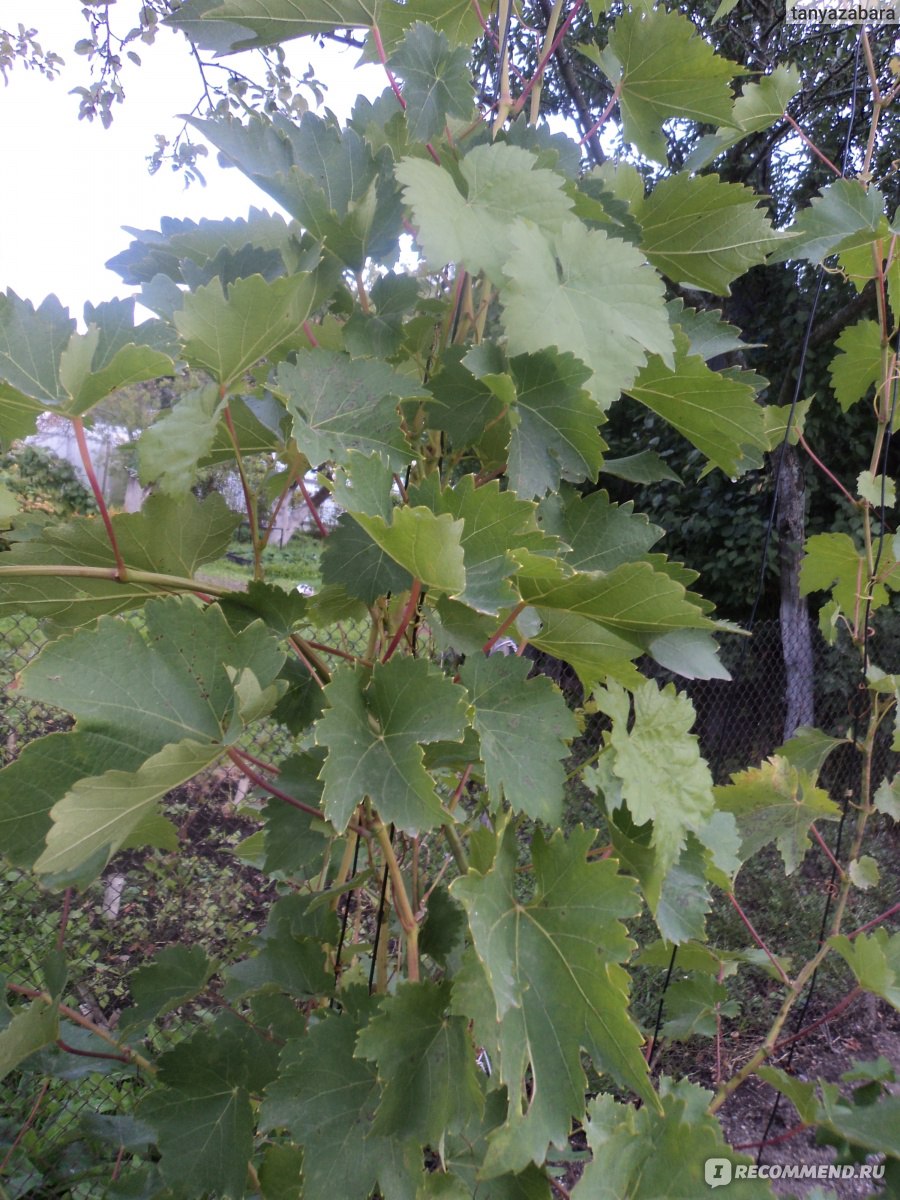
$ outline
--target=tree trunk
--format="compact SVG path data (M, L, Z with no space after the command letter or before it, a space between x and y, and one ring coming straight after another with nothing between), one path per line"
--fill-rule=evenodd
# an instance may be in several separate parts
M802 468L795 447L784 446L780 477L777 520L779 541L780 595L780 626L786 681L786 712L783 736L786 741L800 725L814 725L814 660L807 599L800 594L799 575L805 537L805 486Z

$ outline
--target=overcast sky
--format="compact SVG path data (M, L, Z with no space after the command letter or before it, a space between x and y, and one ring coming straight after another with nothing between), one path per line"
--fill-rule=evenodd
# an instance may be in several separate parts
M80 318L84 304L132 292L103 263L126 247L130 238L120 227L158 228L161 215L198 219L243 216L251 205L275 210L276 204L235 170L218 168L214 150L200 163L208 186L193 185L185 191L183 177L166 166L150 177L145 159L154 150L154 134L162 132L173 138L179 127L174 114L190 111L200 94L200 82L184 38L164 31L153 46L138 48L144 64L125 73L126 101L116 107L112 128L77 120L78 98L68 93L73 86L86 84L87 62L73 53L74 42L87 34L79 0L4 0L3 25L14 29L20 20L38 31L42 45L67 59L60 77L52 81L15 66L6 88L0 88L0 160L4 165L0 210L0 290L8 287L37 304L52 291ZM343 120L358 90L375 96L385 85L383 73L377 66L354 73L357 51L323 51L305 39L290 44L290 58L299 75L314 56L318 77L330 84L327 102ZM122 0L112 11L124 27L137 2Z

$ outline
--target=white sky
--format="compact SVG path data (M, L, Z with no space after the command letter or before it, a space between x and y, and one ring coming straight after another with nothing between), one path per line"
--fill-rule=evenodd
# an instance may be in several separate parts
M4 165L0 193L0 290L10 288L36 304L53 291L80 320L85 300L98 301L133 292L103 264L131 241L121 226L158 229L161 215L196 219L242 216L253 205L274 211L278 206L237 171L218 168L214 149L198 163L208 185L185 188L182 175L166 166L150 177L145 159L153 152L156 132L174 138L180 124L174 115L190 111L200 94L200 82L184 37L163 30L153 46L135 46L144 63L139 69L128 63L124 78L126 101L116 107L112 128L78 120L78 97L69 94L71 87L87 84L88 62L73 53L74 42L87 35L79 0L1 0L0 24L14 30L20 20L37 31L44 50L54 50L67 60L60 76L52 82L17 65L10 74L7 88L0 87L0 161ZM325 52L305 38L286 46L296 74L302 75L312 57L320 79L330 85L326 103L344 120L358 91L377 96L386 84L382 69L371 66L354 72L358 52L330 46ZM113 10L115 27L125 32L138 9L137 0L123 0Z

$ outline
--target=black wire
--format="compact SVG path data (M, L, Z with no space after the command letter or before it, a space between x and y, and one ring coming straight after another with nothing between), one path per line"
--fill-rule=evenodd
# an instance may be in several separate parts
M384 918L388 877L388 868L387 863L384 868L379 905L376 921L376 927L371 959L368 986L370 995L373 991L378 949ZM390 841L393 846L395 830L393 823L390 828Z
M339 981L342 952L345 941L348 924L351 898L356 889L352 889L346 895L340 935L336 951L334 972L336 989ZM351 878L355 878L357 873L359 853L362 839L357 833L351 873ZM334 1008L337 1000L332 996L329 1007Z

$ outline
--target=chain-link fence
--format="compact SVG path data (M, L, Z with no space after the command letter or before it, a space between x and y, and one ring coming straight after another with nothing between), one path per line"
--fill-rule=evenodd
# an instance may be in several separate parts
M5 868L0 909L0 972L20 990L44 987L43 962L58 944L63 925L70 974L64 997L70 1011L62 1039L68 1049L41 1052L0 1084L0 1195L5 1200L59 1197L86 1200L109 1195L125 1154L139 1150L146 1133L132 1116L142 1081L128 1064L79 1055L79 1015L103 1029L113 1029L129 1000L127 976L166 944L201 944L212 957L259 929L274 898L271 882L241 856L241 844L256 828L245 809L247 780L222 768L167 798L167 814L178 828L179 852L132 851L118 857L104 877L80 895L43 891L29 874ZM696 732L718 780L760 761L784 741L788 682L784 649L778 621L758 623L751 638L729 637L721 653L732 674L732 680L686 681L653 669L661 683L672 677L690 695L697 712ZM0 702L3 714L2 762L10 762L32 738L71 724L68 715L29 700L16 686L16 675L38 652L44 639L35 621L24 617L4 622L0 644ZM836 735L853 737L859 691L859 659L850 645L827 646L816 628L812 628L806 671L798 685L807 691L817 725ZM856 794L859 771L858 753L848 744L831 757L824 782L836 796ZM262 757L277 756L289 740L282 728L264 727L251 749ZM176 1012L159 1027L157 1050L180 1037L180 1017ZM338 641L350 652L363 653L362 632L342 628ZM879 774L893 767L886 747L879 749ZM213 991L195 1004L217 1002Z

